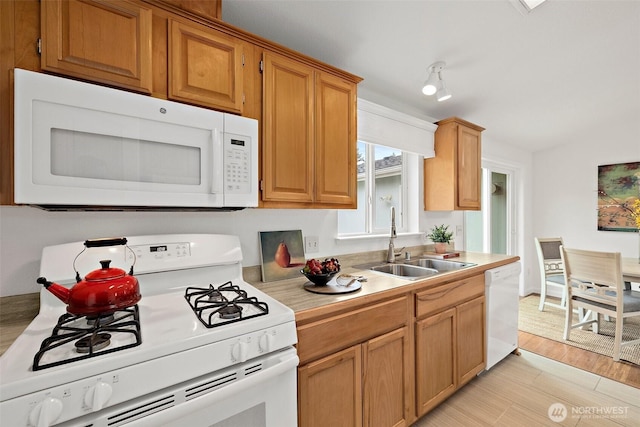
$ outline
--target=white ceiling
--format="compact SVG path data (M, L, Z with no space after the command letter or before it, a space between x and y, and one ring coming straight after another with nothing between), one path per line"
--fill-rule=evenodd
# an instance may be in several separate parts
M364 81L359 86L359 97L408 113L437 120L455 115L485 127L484 138L534 151L566 143L572 143L602 135L602 127L633 123L640 128L640 0L549 0L528 14L520 13L510 0L235 0L225 0L222 7L223 18L226 22L362 77ZM448 63L442 75L454 97L440 103L420 93L429 65L438 60Z

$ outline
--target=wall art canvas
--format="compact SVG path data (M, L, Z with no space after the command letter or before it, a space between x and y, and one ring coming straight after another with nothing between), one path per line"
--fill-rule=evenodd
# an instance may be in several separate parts
M598 166L598 230L609 231L638 232L636 224L632 215L634 202L640 197L640 162L627 163Z
M304 278L299 271L303 268L305 263L303 242L301 230L290 230L286 231L271 231L259 232L260 242L262 281L267 282L297 277Z

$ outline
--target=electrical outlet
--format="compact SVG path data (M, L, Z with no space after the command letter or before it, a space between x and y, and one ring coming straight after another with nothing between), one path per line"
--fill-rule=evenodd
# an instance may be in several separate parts
M305 253L317 253L319 250L318 236L306 236L305 239Z
M459 236L463 234L463 226L459 225L457 225L456 228L456 235L458 235Z

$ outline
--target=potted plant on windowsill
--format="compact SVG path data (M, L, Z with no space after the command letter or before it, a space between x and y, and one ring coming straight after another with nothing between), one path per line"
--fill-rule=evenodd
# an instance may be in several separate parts
M453 232L448 231L448 226L443 224L439 226L434 226L426 236L429 239L434 242L435 252L438 253L446 253L447 249L447 246L450 242L453 236Z

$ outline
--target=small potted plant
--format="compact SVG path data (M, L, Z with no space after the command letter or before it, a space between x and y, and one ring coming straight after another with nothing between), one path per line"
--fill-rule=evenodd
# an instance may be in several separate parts
M443 224L439 226L434 226L431 231L425 236L435 243L435 253L445 253L447 250L447 246L450 242L453 236L453 232L448 231L448 226Z

